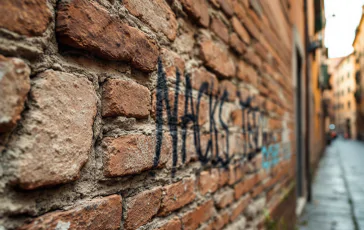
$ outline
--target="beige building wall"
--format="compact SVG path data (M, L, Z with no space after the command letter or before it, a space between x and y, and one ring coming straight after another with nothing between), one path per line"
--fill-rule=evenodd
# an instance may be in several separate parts
M363 140L364 138L364 86L364 79L363 75L364 71L364 22L363 24L364 18L364 5L363 7L363 11L361 19L359 23L359 25L356 31L356 35L353 43L355 58L355 69L358 74L359 80L356 84L356 89L358 94L357 109L357 122L358 138Z
M346 57L342 59L340 63L336 66L335 71L333 75L333 100L335 116L335 123L338 130L340 132L348 133L350 137L356 137L357 133L356 126L356 103L355 99L354 94L356 88L355 75L355 58L353 54L351 54Z

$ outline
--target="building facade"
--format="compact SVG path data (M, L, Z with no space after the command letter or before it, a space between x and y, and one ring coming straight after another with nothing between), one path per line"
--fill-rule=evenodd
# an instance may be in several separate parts
M332 76L333 80L333 99L335 115L335 121L334 123L338 132L348 135L349 138L357 138L357 133L356 129L357 123L356 115L357 108L354 94L356 89L355 72L355 57L353 53L348 56L341 58L340 62L336 65L334 72Z
M355 38L353 42L354 53L355 59L355 73L356 89L354 95L355 95L357 111L357 138L364 141L364 83L364 42L363 44L364 38L364 5L363 7L363 12L358 26L356 30Z

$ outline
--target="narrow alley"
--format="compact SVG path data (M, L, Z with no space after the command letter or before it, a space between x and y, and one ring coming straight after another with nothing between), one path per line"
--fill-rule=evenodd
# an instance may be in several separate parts
M306 205L304 212L301 217L299 223L300 225L299 230L305 230L309 229L316 230L353 230L364 229L364 173L364 169L363 165L364 159L364 144L356 141L342 139L338 139L328 146L324 155L321 161L314 180L312 202Z

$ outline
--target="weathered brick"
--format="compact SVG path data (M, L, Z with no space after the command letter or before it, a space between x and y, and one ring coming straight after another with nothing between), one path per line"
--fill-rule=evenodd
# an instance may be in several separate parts
M136 229L141 226L149 222L152 217L157 214L161 204L161 199L162 191L160 186L151 190L144 191L132 197L126 199L126 217L124 225L124 228L128 230Z
M244 20L246 16L246 12L244 8L243 3L239 0L232 0L234 11L237 16L240 20Z
M231 213L227 210L225 210L221 212L216 216L215 216L213 221L212 221L210 225L212 230L219 230L223 229L225 225L229 222L230 214Z
M141 134L130 134L125 136L121 136L116 138L111 137L107 137L103 139L102 143L104 155L104 176L111 177L120 176L139 173L152 168L154 163L156 140L156 136L149 136ZM171 153L171 138L169 134L164 134L158 167L161 167L165 165Z
M224 80L219 83L219 91L220 99L226 91L227 95L228 93L228 97L226 99L229 101L234 101L236 98L237 87L230 81L228 80Z
M253 86L257 86L258 84L258 75L255 69L253 68L249 65L244 62L245 61L240 60L238 63L237 73L237 77L242 80L252 84Z
M235 75L236 68L233 60L226 49L210 40L205 40L200 44L201 46L201 51L202 59L204 60L206 65L211 68L218 73L225 77L231 77Z
M252 196L254 198L262 193L265 188L264 184L261 184L259 185L255 188L253 189Z
M238 200L238 202L234 203L233 207L232 205L232 210L230 218L231 222L232 221L236 220L237 217L242 214L244 210L248 205L251 201L251 198L249 194L248 194Z
M230 188L226 188L226 189L222 191L218 191L215 195L214 193L214 199L217 207L220 208L224 208L230 204L234 201L234 190Z
M96 198L90 201L86 201L67 211L57 211L46 214L37 218L27 225L21 227L20 230L28 230L51 229L72 229L79 230L88 229L92 230L105 229L116 230L120 228L122 213L122 198L118 195L111 195L111 196L100 198Z
M232 0L218 0L219 3L222 9L228 16L232 16L234 13L234 9L233 7Z
M211 73L203 68L193 70L191 76L191 82L192 88L197 89L195 90L200 90L201 87L203 83L207 83L209 84L209 88L208 92L210 93L210 91L212 95L217 95L218 91L219 83L215 75Z
M98 56L109 60L126 61L130 62L134 67L148 72L155 69L159 53L157 45L142 32L120 21L119 17L113 17L100 5L97 2L84 0L75 0L71 1L61 1L58 5L56 27L57 36L60 42L72 47L92 52Z
M199 206L193 210L190 211L184 214L181 219L183 225L183 229L190 230L195 229L202 223L206 221L212 217L216 212L213 201L209 200Z
M236 52L240 54L244 54L246 50L246 44L240 39L236 33L231 33L230 35L229 44Z
M247 60L247 61L258 69L260 69L260 68L262 64L262 60L258 57L260 56L256 55L253 49L249 48L249 50L248 48L244 55L245 60Z
M102 103L102 115L106 117L113 116L122 116L140 118L144 118L148 117L151 106L150 92L146 87L134 82L130 80L109 79L103 84Z
M165 223L156 229L157 230L178 230L182 229L182 225L181 220L177 217L175 217L169 220Z
M231 185L239 181L243 178L246 168L246 164L244 163L237 162L237 163L229 165L229 184Z
M185 102L185 97L183 94L179 93L178 96L178 101L177 105L178 107L177 112L178 120L179 124L181 122L185 112L185 106L184 108ZM171 111L175 110L174 109L175 91L169 89L168 95L169 103ZM155 119L156 118L157 106L157 102L156 93L154 93L152 97L152 115ZM163 120L168 121L168 116L167 111L166 100L163 100ZM162 96L164 99L164 92Z
M95 92L91 82L84 78L77 77L71 74L48 70L36 76L32 81L32 89L30 95L32 102L29 109L25 114L19 134L15 136L9 144L9 151L15 154L21 154L14 164L17 169L18 181L21 187L27 189L32 189L48 185L53 185L72 181L78 178L80 169L86 163L92 145L93 129L93 123L96 112L96 105L97 101Z
M17 122L21 117L21 112L23 111L24 105L25 100L30 89L30 69L21 59L13 58L6 58L0 54L0 71L2 75L0 79L0 132L7 132L16 126Z
M255 185L258 181L257 179L258 179L256 175L252 176L251 176L238 183L234 186L235 195L235 199L239 199L242 195L250 191Z
M200 24L205 27L208 27L210 22L210 19L208 11L208 2L207 4L206 0L181 0L181 2L186 11L193 17L197 19Z
M243 18L243 23L244 25L253 37L258 40L260 39L260 33L257 26L249 17L250 16L245 16L244 20Z
M227 184L229 180L229 171L226 169L225 168L221 168L219 171L219 187L221 187Z
M219 4L218 0L209 0L209 1L214 7L219 8L220 8L220 4Z
M176 74L177 68L180 74L182 80L184 76L185 64L184 60L176 53L172 51L165 48L162 48L161 51L161 58L163 65L164 69L164 73L165 71L167 77L171 77L176 78Z
M123 3L130 13L139 18L144 22L151 26L156 32L162 31L172 42L176 38L177 28L177 21L175 15L172 11L168 5L165 0L125 0L121 3Z
M195 192L195 180L191 178L186 178L176 183L163 187L163 192L161 208L160 207L159 215L164 216L168 214L173 211L178 209L193 201L196 197Z
M232 25L235 31L244 42L248 44L250 43L250 37L248 33L245 29L244 27L235 16L231 20Z
M208 115L208 104L206 100L200 100L200 104L197 104L198 101L195 97L193 100L194 110L195 114L198 107L199 108L199 112L198 117L199 125L203 125L207 122L208 118L207 113ZM177 108L178 123L182 122L182 119L185 114L185 103L186 99L184 95L180 93L179 92L178 99L178 104L177 102L178 110ZM154 93L152 97L152 115L155 119L156 118L157 106L156 94ZM168 94L169 98L169 104L172 112L174 108L175 92L171 90L170 89ZM167 123L168 119L167 109L166 105L166 101L164 99L163 104L163 117L162 115L163 120ZM191 104L189 104L188 111L190 114L191 112ZM162 96L164 97L164 93Z
M229 41L229 31L226 25L217 17L212 17L211 26L211 30L226 43L230 42Z
M204 195L209 192L211 193L215 192L218 188L219 177L219 173L217 169L212 169L211 172L207 171L204 171L200 174L198 182L199 188L201 194Z
M21 0L2 0L0 3L0 27L23 35L30 36L38 36L43 34L47 28L51 20L52 15L47 5L47 1L43 0L29 0L25 1Z
M233 111L232 111L231 115L231 119L234 126L241 127L243 126L243 111L242 109L238 109ZM245 113L246 115L246 112Z
M246 229L246 225L247 223L246 218L242 216L240 219L228 226L231 229L242 230ZM260 227L259 229L261 229Z

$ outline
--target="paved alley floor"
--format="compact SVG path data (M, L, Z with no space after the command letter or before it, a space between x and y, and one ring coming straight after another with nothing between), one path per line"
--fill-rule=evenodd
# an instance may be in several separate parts
M307 204L299 222L299 230L364 230L364 144L356 141L338 139L331 144L327 149L321 161L315 178L312 187L313 192L312 197L312 203Z

